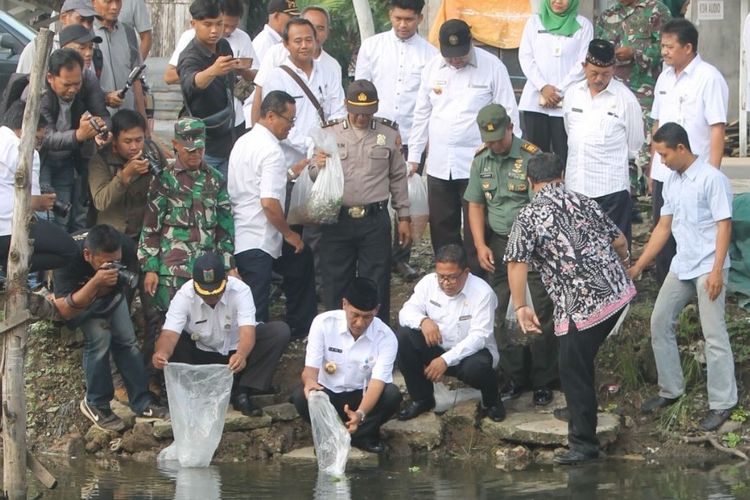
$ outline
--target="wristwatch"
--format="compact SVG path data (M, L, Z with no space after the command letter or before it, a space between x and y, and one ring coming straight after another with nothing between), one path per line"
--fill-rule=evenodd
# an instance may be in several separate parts
M355 413L356 414L360 417L359 420L359 424L362 424L365 420L366 415L363 411L359 410L356 410Z
M293 181L297 179L300 176L292 169L294 168L289 168L287 171L287 175L289 180Z

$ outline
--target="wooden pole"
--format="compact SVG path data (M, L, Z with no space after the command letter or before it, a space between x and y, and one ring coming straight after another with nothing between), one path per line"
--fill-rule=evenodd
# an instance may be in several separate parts
M26 284L31 247L29 239L29 225L32 214L30 206L30 192L33 156L40 108L40 101L47 71L47 63L52 34L48 29L41 29L36 40L35 58L30 76L29 89L23 121L23 129L19 151L19 163L15 178L15 200L12 221L12 231L6 282L7 293L5 311L6 318L27 309ZM26 498L27 489L26 474L26 407L24 377L24 354L27 324L23 323L6 332L3 339L2 423L3 427L3 488L6 498L13 500Z

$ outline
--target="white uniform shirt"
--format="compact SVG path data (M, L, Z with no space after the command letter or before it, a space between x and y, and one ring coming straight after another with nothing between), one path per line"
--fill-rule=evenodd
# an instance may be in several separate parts
M417 97L422 71L427 62L439 53L437 49L417 33L405 41L396 36L394 29L371 37L363 41L357 57L355 79L365 79L371 81L377 89L379 101L377 115L396 122L403 141L408 141L412 123L412 117Z
M0 236L11 235L12 219L15 197L15 176L20 162L19 149L21 141L10 128L4 126L0 128ZM35 149L33 155L31 179L31 195L40 195L40 184L39 180L40 170L40 159L38 153Z
M263 96L267 95L274 90L282 90L294 97L296 104L296 121L287 138L281 143L285 153L287 168L306 155L311 142L309 138L309 133L314 127L322 125L316 109L300 86L283 70L279 66L269 69L261 69L258 73L255 80L256 84L261 87ZM313 69L309 77L287 57L283 64L295 71L318 100L323 109L326 120L345 117L346 113L344 106L344 92L339 78L320 63L313 61Z
M422 73L409 140L405 141L409 146L408 161L418 163L429 141L430 150L426 162L426 171L428 175L441 179L467 179L475 152L483 144L476 120L479 110L488 104L497 103L505 107L514 124L514 133L520 137L519 116L514 94L507 69L500 60L482 49L472 48L472 61L461 69L452 68L439 53L427 63Z
M191 335L200 350L226 355L237 348L239 339L238 330L239 326L256 326L255 308L251 290L242 280L229 276L223 296L213 309L195 292L192 278L179 289L170 303L163 329L178 333Z
M33 65L36 47L36 38L34 38L23 49L19 57L16 70L17 73L30 74ZM54 51L60 48L59 33L55 33L53 38L51 50Z
M658 121L660 125L670 122L679 123L687 132L693 154L703 157L708 161L710 153L710 127L715 124L726 123L728 106L728 86L723 76L715 67L701 59L700 54L696 56L677 78L673 67L665 65L655 85L651 117ZM659 153L654 153L651 175L652 179L665 182L671 171L662 163Z
M345 313L342 309L320 313L311 324L307 342L305 365L319 370L318 383L335 393L364 390L371 378L387 383L391 383L394 363L398 349L398 343L394 332L376 316L362 336L355 340L348 330ZM327 362L335 363L336 371L330 374L324 369Z
M282 43L282 36L267 24L265 24L262 31L252 40L253 46L261 62L269 48L276 44Z
M645 140L642 111L635 95L621 82L613 78L605 90L592 97L586 80L573 85L565 94L563 107L565 128L568 135L568 155L565 176L566 186L573 191L591 198L595 198L629 189L630 185L628 159L633 158Z
M229 36L225 38L229 43L235 58L252 58L251 69L258 70L260 66L259 59L252 44L250 36L242 30L237 28ZM195 37L195 30L191 28L182 33L178 41L175 49L167 64L177 67L180 54ZM235 113L235 127L245 121L243 110L243 102L234 97Z
M526 23L520 43L518 58L522 70L527 79L519 103L519 109L558 117L562 116L562 108L542 108L539 103L541 89L548 84L557 87L563 96L571 85L584 79L583 66L589 43L593 37L593 27L589 20L580 15L575 18L581 27L570 37L548 33L541 22L539 15L532 15Z
M229 158L227 188L231 203L235 230L234 250L236 254L251 249L261 249L275 259L281 255L282 236L268 220L261 204L261 198L273 198L279 201L283 210L286 192L286 170L284 156L278 140L267 128L257 123L253 129L238 139L233 148Z
M494 318L497 305L497 298L493 290L486 282L472 274L469 275L464 287L456 296L449 297L440 288L436 273L431 273L420 280L415 287L412 295L404 304L399 314L399 323L408 328L419 329L421 321L426 317L434 321L438 326L442 340L441 347L447 350L441 356L448 366L455 366L463 359L487 347L492 356L494 368L500 359L494 335Z
M746 77L745 108L750 113L750 14L744 19L742 39L742 46L744 50Z
M661 210L661 216L673 215L671 230L677 245L677 250L670 267L670 271L675 273L680 280L692 279L710 272L715 262L716 252L717 222L732 217L732 194L730 182L723 173L699 157L682 175L672 171L665 181L663 192L664 204ZM727 253L723 266L724 270L730 267L730 259Z

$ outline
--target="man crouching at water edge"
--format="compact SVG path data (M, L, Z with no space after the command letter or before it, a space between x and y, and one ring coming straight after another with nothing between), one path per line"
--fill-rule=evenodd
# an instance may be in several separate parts
M594 361L599 348L616 324L636 292L624 266L630 261L626 238L595 201L566 189L562 181L564 166L556 155L546 153L530 159L527 175L535 196L527 206L521 209L512 227L504 257L506 263L513 304L519 325L524 333L541 333L539 320L526 300L527 271L530 265L538 271L554 305L555 334L559 337L559 366L561 382L568 406L568 431L569 451L554 458L557 464L573 464L599 458L599 442L596 434L597 414Z
M332 404L352 435L351 445L366 451L378 453L384 450L379 434L380 427L397 411L401 401L400 391L392 382L393 367L398 347L396 338L391 329L376 316L379 308L377 287L371 279L355 278L343 298L343 310L328 311L317 316L312 323L308 337L305 365L301 376L302 385L295 390L290 399L299 413L306 421L310 422L307 398L311 390L322 390L328 395Z
M250 397L255 394L265 394L270 391L273 375L284 349L290 339L290 329L285 323L277 321L257 324L255 318L255 308L250 288L240 279L226 275L223 258L215 253L207 253L196 260L193 269L193 277L180 288L170 303L166 318L152 358L153 367L163 370L169 361L191 364L226 364L235 375L232 391L231 402L235 409L248 416L258 416L263 412L252 404Z

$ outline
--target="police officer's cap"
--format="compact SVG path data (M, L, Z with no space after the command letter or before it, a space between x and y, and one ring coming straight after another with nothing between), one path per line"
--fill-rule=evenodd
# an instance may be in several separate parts
M601 39L593 39L589 44L586 58L586 62L599 67L608 67L615 64L615 52L614 45L609 41Z
M440 50L443 57L462 57L469 53L471 46L471 38L470 27L465 21L457 19L451 19L442 24L439 31L439 36Z
M193 285L196 292L202 296L213 296L221 294L225 289L227 282L223 259L217 254L212 252L203 255L196 260L193 267Z
M480 129L480 133L483 143L502 140L505 136L506 130L512 119L508 115L506 110L501 104L491 104L482 108L479 112L477 118L477 123Z
M282 13L287 14L293 17L297 17L300 16L300 12L296 4L296 0L270 0L267 7L267 14Z
M357 114L375 114L378 109L378 96L377 91L373 83L367 80L356 80L349 84L346 94L346 105L348 113Z
M367 278L356 277L343 296L351 306L361 311L371 311L377 308L379 304L377 287L374 281Z

